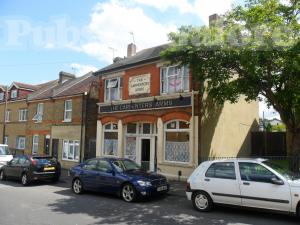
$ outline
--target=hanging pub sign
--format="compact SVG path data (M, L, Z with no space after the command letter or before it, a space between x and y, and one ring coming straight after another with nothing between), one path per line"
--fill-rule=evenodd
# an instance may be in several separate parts
M151 75L149 74L143 74L145 75L134 76L129 78L129 86L128 84L129 90L129 94L130 96L134 95L145 94L149 94L150 92L150 81Z
M181 97L170 99L157 100L155 99L151 101L139 102L135 102L120 104L112 105L114 104L101 106L99 108L99 113L106 113L117 112L128 111L147 110L165 108L182 107L191 106L191 96L185 97Z

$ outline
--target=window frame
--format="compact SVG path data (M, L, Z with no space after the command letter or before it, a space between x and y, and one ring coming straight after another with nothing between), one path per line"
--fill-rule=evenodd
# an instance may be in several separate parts
M164 125L164 159L163 157L164 162L168 163L179 164L183 164L185 165L190 164L191 160L190 148L191 136L191 126L190 128L191 123L189 121L181 120L173 120L166 122ZM189 160L188 162L178 161L174 161L166 160L166 150L167 136L167 132L180 133L184 133L184 132L189 134ZM187 129L180 129L180 122L190 123L189 124L189 128ZM176 125L175 129L169 129L167 128L168 124L174 123L172 122L176 122Z
M7 145L8 145L9 139L9 137L8 136L4 136L4 144Z
M32 140L32 154L34 155L38 154L39 146L39 135L33 135ZM36 141L37 139L37 143Z
M110 78L104 79L104 102L118 101L122 100L123 96L122 97L123 85L123 78L121 77L112 77L114 78ZM111 94L111 89L114 87L107 88L107 84L112 80L116 80L117 79L118 84L116 88L118 89L118 95L117 99L113 99L112 101Z
M0 92L0 101L3 101L4 99L5 93L4 92Z
M79 162L80 160L80 154L81 156L80 147L80 141L78 140L70 140L64 139L62 143L62 160L66 161ZM67 143L67 152L66 157L64 157L65 147L65 143ZM75 158L75 155L76 147L78 147L78 159ZM70 149L71 145L73 148L73 152L74 153L70 154ZM70 159L70 155L72 156Z
M6 110L5 115L5 122L10 122L11 120L10 121L11 117L10 119L11 115L11 110Z
M32 120L33 120L37 123L41 123L43 121L44 107L44 103L39 103L37 104L36 113Z
M19 109L19 122L26 122L28 119L28 109Z
M190 92L190 86L191 84L190 79L190 75L188 66L170 65L172 66L164 66L160 68L160 94L163 95L173 94L180 93L185 93ZM176 76L180 76L179 79L181 79L181 89L174 92L169 92L169 81L170 77L178 77ZM168 74L168 70L171 68L177 68L175 67L180 67L181 72L182 70L184 71L180 73L182 74L176 74L170 75ZM185 90L184 83L184 79L186 76L188 84L187 90ZM164 79L163 78L163 70L166 70L166 73ZM167 86L166 84L167 90L164 90L164 87L166 82L167 82ZM188 73L186 74L185 75L185 70Z
M234 180L236 181L237 179L236 166L235 162L217 162L213 163L206 169L205 176L207 178L221 179L230 180ZM208 176L207 174L210 168L216 165L217 164L233 164L234 172L235 177L234 178L218 177L215 176L211 177L213 176Z
M26 147L26 137L24 136L18 136L17 139L16 148L20 150L24 150ZM21 142L19 141L23 140L24 146L21 146L20 144Z
M13 89L12 91L11 89L10 98L12 99L16 99L18 96L18 90L17 89Z
M103 139L102 150L103 148L102 152L103 156L117 157L118 155L118 150L119 146L117 144L117 150L116 154L112 155L105 154L105 135L106 131L108 133L117 133L117 141L119 141L118 124L116 123L108 123L103 125ZM110 125L110 129L106 128L106 126L107 126ZM116 128L113 127L116 125Z
M72 114L74 113L72 113L73 111L73 104L72 99L68 99L70 100L65 100L64 105L64 122L72 122ZM71 104L71 108L69 109L67 109L67 106L69 102ZM71 113L70 118L67 118L68 113L70 113L70 115Z

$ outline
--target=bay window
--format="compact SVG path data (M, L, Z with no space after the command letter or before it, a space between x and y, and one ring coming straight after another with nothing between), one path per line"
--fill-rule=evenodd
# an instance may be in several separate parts
M190 160L189 141L190 143L190 132L189 123L185 121L174 121L167 123L165 126L165 161L171 162L188 163Z
M168 66L170 67L165 67L161 68L161 93L164 94L170 94L175 93L188 92L190 84L189 79L189 70L187 66L179 67L181 66Z
M105 82L105 100L106 102L110 101L121 100L122 98L122 78L118 77L116 78L106 79Z
M118 148L118 128L117 124L113 124L111 123L104 126L104 136L103 151L103 155L108 156L117 156Z
M80 151L80 142L75 140L64 140L63 143L63 150L62 159L65 160L75 161L79 161Z

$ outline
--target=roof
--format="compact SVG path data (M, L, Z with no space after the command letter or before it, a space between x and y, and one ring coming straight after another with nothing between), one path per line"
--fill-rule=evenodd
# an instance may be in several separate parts
M0 85L0 89L4 92L5 92L7 87L3 85Z
M160 59L160 53L168 48L170 44L163 44L165 45L161 45L154 47L142 50L135 55L127 58L121 59L121 60L114 63L99 70L94 73L96 75L101 75L117 71L131 67L146 63L152 62Z
M49 82L37 91L33 92L32 94L28 95L28 101L40 100L47 99L69 96L82 94L86 92L89 92L91 83L96 82L98 81L97 77L93 76L92 72L80 77L71 79L62 83L57 80L56 80Z
M39 85L34 85L28 84L17 82L13 82L9 88L10 89L14 86L15 86L19 89L23 89L35 91L35 90L39 89Z

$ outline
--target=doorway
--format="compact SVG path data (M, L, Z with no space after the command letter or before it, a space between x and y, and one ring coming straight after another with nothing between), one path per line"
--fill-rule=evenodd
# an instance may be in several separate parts
M143 169L148 171L149 169L150 171L150 164L151 148L151 143L150 139L141 139L141 165Z
M52 156L56 158L57 160L58 158L58 151L59 143L59 139L52 139Z

